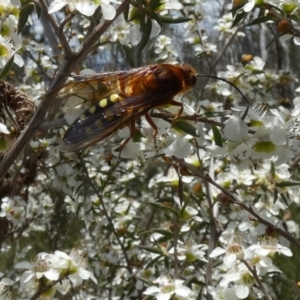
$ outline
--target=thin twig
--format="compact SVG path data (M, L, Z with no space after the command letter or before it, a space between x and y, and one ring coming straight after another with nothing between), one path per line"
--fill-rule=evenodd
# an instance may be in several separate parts
M210 70L210 74L214 74L212 73L214 72L216 67L223 56L225 52L232 42L237 34L244 26L239 26L229 39L223 48L212 66ZM204 89L203 89L201 94L201 98L203 97ZM209 77L204 84L205 87L207 83L209 79Z
M268 298L266 299L272 300L272 298L266 291L256 271L255 266L253 269L250 265L246 260L242 259L241 260L246 266L251 273L255 279L260 289L265 295Z
M174 157L173 160L177 161L180 165L188 169L196 176L203 179L203 180L208 182L213 185L229 197L232 201L232 203L239 205L241 207L252 215L256 221L262 224L276 232L285 238L293 244L298 248L300 249L300 242L296 239L287 231L269 222L253 210L252 206L246 204L236 195L232 193L218 184L206 173L204 173L192 165L189 164L185 162Z
M99 188L97 188L96 184L92 178L91 178L87 169L84 161L80 155L78 155L79 160L80 159L86 178L87 178L90 185L99 199L102 201L100 201L101 203L102 209L107 220L111 228L112 232L121 248L127 265L127 269L130 274L132 274L132 269L131 267L129 258L127 254L127 251L118 234L115 228L112 220L106 208L105 203L105 202L102 196L99 192Z
M36 1L40 6L50 23L58 38L61 45L64 50L64 55L67 57L71 57L73 52L72 51L68 42L65 35L64 34L62 28L58 24L55 19L53 15L48 13L48 5L45 0Z
M217 225L216 220L217 216L214 215L214 212L212 199L208 182L205 182L205 187L208 203L209 208L208 211L210 218L210 233L209 245L207 253L207 260L208 260L205 279L205 283L207 288L212 285L213 264L213 260L210 256L210 253L214 250L216 243L218 239L217 229ZM212 295L208 293L207 296L207 300L211 300L213 299Z
M156 213L157 209L156 205L155 207L154 205L150 214L146 225L143 231L147 232L150 228L154 220L154 217ZM157 193L155 198L158 199L160 199L162 191L163 191L163 187L160 186ZM140 245L144 246L146 241L147 235L144 234L141 239ZM163 176L167 176L167 175L169 171L170 166L168 163L167 166L164 171L163 174Z
M64 275L59 277L58 279L53 281L47 285L38 290L30 299L31 300L41 299L40 298L40 296L47 291L53 287L58 283L60 283L63 279L67 278L70 274L64 274Z

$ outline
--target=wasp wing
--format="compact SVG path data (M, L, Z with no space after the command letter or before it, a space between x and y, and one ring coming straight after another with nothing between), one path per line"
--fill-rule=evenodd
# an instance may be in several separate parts
M139 68L127 71L111 72L104 73L93 75L73 76L71 81L60 87L56 97L60 99L62 103L61 108L69 125L70 124L74 123L78 116L94 104L113 94L124 94L130 97L132 95L128 95L128 87L135 87L134 92L129 89L129 94L133 92L136 95L143 94L143 87L139 88L140 84L140 80L147 72L147 68Z
M132 122L144 114L153 107L168 103L173 96L174 92L170 91L155 96L152 92L133 97L125 98L120 97L116 103L108 99L103 99L95 105L86 110L68 129L64 137L60 148L62 151L71 152L80 150L105 139L113 135L123 128L127 126Z

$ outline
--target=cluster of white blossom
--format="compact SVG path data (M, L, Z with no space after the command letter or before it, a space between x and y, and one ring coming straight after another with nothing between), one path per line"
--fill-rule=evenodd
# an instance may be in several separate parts
M122 49L128 61L134 57L138 46L148 34L151 43L145 59L149 63L151 52L156 63L177 63L189 55L181 53L175 37L170 34L162 20L167 23L184 17L186 21L179 31L190 56L197 56L200 64L205 61L218 75L236 86L251 104L248 108L235 89L223 82L206 85L202 100L198 88L178 100L184 103L181 118L172 124L171 118L151 117L153 124L143 117L136 125L138 134L121 149L120 141L125 140L131 133L127 127L118 131L113 139L101 145L97 144L79 153L61 153L58 147L64 133L63 129L55 129L41 139L37 136L30 144L35 168L32 176L26 168L31 155L24 149L24 158L18 159L4 182L15 190L7 192L5 184L0 186L0 251L0 299L27 298L54 299L57 291L64 295L72 289L74 299L155 299L159 300L212 298L217 300L254 299L270 298L275 294L276 286L271 280L287 270L277 267L277 261L293 259L291 241L299 237L300 231L294 211L300 204L300 195L298 170L300 133L299 122L300 89L295 88L291 109L278 104L280 89L288 85L298 85L298 81L286 70L275 71L259 56L249 55L243 62L236 62L235 45L230 48L233 39L238 45L249 33L240 25L238 33L233 26L234 13L225 14L217 20L207 19L210 3L204 0L132 1L127 11L115 18L122 1L110 0L53 0L48 7L48 13L57 23L56 32L65 43L69 43L70 51L78 47L95 28L114 20L94 45L90 45L104 61L119 55L114 49ZM60 45L50 50L42 36L22 38L18 33L18 22L24 3L17 0L0 0L0 69L4 68L12 57L24 75L17 86L30 96L36 105L40 104L46 85L59 74L64 55ZM252 12L269 3L277 8L274 13L272 6L266 6L264 10L275 18L286 13L275 25L290 17L291 30L283 33L278 43L292 37L295 44L299 43L297 18L300 14L300 1L264 1L250 0L233 4L241 6L235 15L256 18ZM100 80L85 89L72 86L75 91L70 98L67 90L61 90L59 97L68 98L63 107L57 109L71 125L89 106L87 98L104 84ZM59 249L70 244L78 244L90 258L93 272L87 270L87 258L74 248L69 255L58 250L51 254L36 249ZM229 51L233 56L226 67L217 67L211 58L223 53L224 61ZM0 113L0 140L11 132ZM152 112L176 116L179 107L167 107ZM95 71L85 67L75 73L81 78L95 76ZM40 22L31 15L26 21L33 31L32 23ZM141 25L151 17L150 33ZM9 269L14 264L16 269L28 269L21 275ZM231 104L230 109L224 111L222 104L223 99ZM33 261L16 263L31 255L36 257ZM83 289L83 280L91 279L95 284L86 282ZM233 196L224 195L220 189L230 192ZM12 114L5 106L2 114ZM61 20L67 21L62 28L58 25ZM15 287L14 282L22 284L20 289ZM7 147L0 147L4 153Z
M17 269L29 269L24 272L20 278L20 283L22 288L25 287L34 291L39 295L40 299L52 299L58 290L62 294L66 294L72 286L76 287L82 284L83 280L92 279L97 285L97 281L92 272L86 270L87 266L87 260L84 255L74 248L69 255L61 251L57 251L53 254L43 253L45 252L39 253L31 263L27 261L19 263L14 267Z
M220 241L224 244L224 248L217 247L211 252L210 257L215 258L223 254L222 264L218 267L223 274L223 279L220 281L215 289L210 287L207 291L214 296L214 299L222 299L227 300L231 299L235 300L240 299L244 299L251 295L256 299L262 298L263 292L267 293L268 289L267 285L262 283L264 290L259 289L254 286L258 283L256 278L261 278L268 273L279 273L281 272L277 267L273 265L272 259L276 253L282 254L289 257L293 255L290 249L277 243L277 240L271 237L263 239L258 243L252 242L251 246L247 247L244 247L242 241L246 239L243 237L236 236L232 230L223 231Z

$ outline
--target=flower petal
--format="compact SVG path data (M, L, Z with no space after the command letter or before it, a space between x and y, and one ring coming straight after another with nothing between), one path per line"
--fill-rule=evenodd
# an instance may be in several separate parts
M154 295L158 293L159 293L160 289L158 287L154 286L151 286L147 288L143 293L143 294L148 295Z
M213 258L221 255L225 253L226 252L225 249L221 248L222 247L218 247L214 249L209 256L211 258Z
M249 287L248 287L244 285L239 285L235 287L235 292L238 298L241 299L245 299L249 294Z
M59 272L57 270L51 269L49 270L45 272L44 271L44 276L50 280L57 280L59 277Z
M191 289L186 286L182 286L184 285L176 287L175 292L175 294L181 297L188 297L191 292Z
M67 3L66 2L59 0L55 0L57 1L52 2L48 10L49 15L50 14L55 12L61 9L65 6L66 6Z
M114 7L112 5L108 4L102 4L101 6L104 19L108 20L112 20L115 16L116 15L116 11Z

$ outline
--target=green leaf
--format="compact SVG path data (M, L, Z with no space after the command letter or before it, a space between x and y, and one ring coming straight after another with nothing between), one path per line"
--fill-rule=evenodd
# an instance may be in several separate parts
M261 74L265 74L265 71L261 70L254 70L253 69L252 74L257 75Z
M153 12L160 8L163 4L164 6L164 1L158 0L149 0L151 1L147 3L149 3L148 8L151 12Z
M153 283L147 279L144 278L139 276L137 276L135 277L146 284L146 285L151 286L153 285Z
M7 147L6 140L4 138L0 137L0 151L5 151Z
M3 79L8 73L11 69L13 65L14 61L14 54L8 61L5 66L4 66L0 72L0 79Z
M185 17L169 16L160 16L160 19L162 23L169 24L176 24L181 23L188 22L192 20L192 18Z
M162 255L158 256L149 262L144 268L144 269L151 268L151 267L156 265L159 260L160 260L162 256L160 256Z
M164 255L164 252L159 248L155 247L141 246L143 247L139 247L149 252L157 254Z
M275 176L275 171L276 173L274 162L272 162L271 161L270 172L272 176L273 179Z
M231 28L232 28L238 25L247 15L247 13L243 12L238 14L237 14L232 24Z
M142 16L140 11L135 7L134 7L129 11L130 13L128 17L128 21L135 21L135 23L140 24L141 24L141 20Z
M276 183L276 186L279 187L288 187L300 185L300 181L283 181L285 182Z
M248 27L250 26L259 24L264 23L268 21L272 20L272 17L268 15L260 17L259 17L253 20L246 25Z
M129 7L131 6L127 5L129 6L126 6L123 12L124 18L126 22L128 22L129 14Z
M178 130L183 131L183 132L196 137L200 137L198 130L191 124L186 121L181 120L177 120L174 125L174 129Z
M294 21L297 22L297 25L300 21L300 20L299 16L295 15L290 15L289 18Z
M40 18L42 11L40 6L38 5L37 4L36 9L37 15L39 20Z
M140 142L143 137L142 133L138 131L137 130L132 138L132 141L135 142Z
M148 203L155 206L168 211L172 213L177 216L178 216L178 215L177 211L173 208L165 205L161 203L154 201L149 201Z
M138 46L138 52L141 52L148 42L149 40L152 29L152 22L150 18L147 18L147 20L145 23L145 18L141 18L141 25L142 37L140 42Z
M24 7L23 6L20 12L18 24L18 33L19 35L25 26L29 17L33 11L35 6L36 5L32 2L28 2Z
M159 25L161 28L163 25L161 19L161 15L160 17L157 13L153 12L152 12L151 16L155 21L156 19L156 21Z
M273 204L275 204L278 198L278 193L277 189L274 189L274 193L273 197L274 199Z
M214 137L215 144L220 147L222 147L223 143L221 134L218 128L219 127L217 127L214 125L212 125L212 129Z
M288 208L289 205L289 202L285 195L283 193L279 195L281 196L281 197L284 202Z
M170 267L169 259L166 255L164 260L165 264L165 268L169 273Z
M214 117L220 117L225 116L229 113L225 112L217 111L206 111L208 112L204 112L204 113L200 115L203 116L211 118Z
M282 33L274 37L274 39L273 39L267 44L266 49L270 48L268 47L271 46L272 43L280 39L280 37L284 35L286 33Z
M261 6L260 8L259 6L259 12L258 17L262 17L266 15L266 11L265 6Z
M154 229L153 228L153 232L156 232L168 237L173 237L173 235L172 231L164 229L158 228Z

